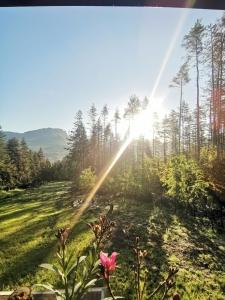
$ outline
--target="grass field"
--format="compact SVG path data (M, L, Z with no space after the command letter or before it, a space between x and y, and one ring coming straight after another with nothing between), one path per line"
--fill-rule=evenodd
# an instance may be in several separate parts
M71 218L75 211L71 206L71 202L68 196L68 183L58 182L43 186L37 189L33 189L25 191L15 191L12 196L3 194L0 201L0 289L7 289L12 288L16 285L29 284L33 284L45 280L51 280L50 275L37 266L43 262L51 261L56 253L57 245L55 235L56 229L64 226L68 226ZM93 217L88 212L80 221L75 231L71 235L72 242L71 246L74 247L75 251L80 251L87 246L92 236L86 224Z
M181 206L175 205L175 200L160 199L142 201L113 199L115 207L113 217L116 223L116 227L109 250L115 250L120 253L119 258L120 269L117 270L117 278L115 282L117 293L121 295L125 293L127 300L132 299L131 294L133 287L131 272L129 267L132 263L133 240L139 235L143 246L149 252L148 261L150 271L149 280L149 288L155 286L161 279L170 265L179 267L176 283L176 288L182 296L182 300L219 300L225 299L225 233L218 234L214 231L201 220L195 219L186 214ZM1 196L0 209L0 289L10 289L18 285L39 283L47 280L51 282L55 279L50 277L49 273L40 269L38 265L43 262L53 261L56 250L55 232L57 227L68 225L76 209L72 208L68 192L68 183L62 182L49 184L39 188L25 191L15 191ZM82 217L79 223L74 229L71 235L71 247L78 252L86 248L92 237L91 233L86 223L97 216L98 210L89 210Z

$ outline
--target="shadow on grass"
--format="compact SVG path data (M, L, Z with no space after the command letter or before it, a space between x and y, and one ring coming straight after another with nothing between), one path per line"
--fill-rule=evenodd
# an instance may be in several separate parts
M53 251L56 244L55 236L54 236L58 222L68 217L68 211L62 209L66 200L65 195L66 191L62 190L62 185L51 184L46 186L35 189L24 191L23 193L13 194L8 198L0 200L1 206L1 221L9 222L9 224L6 223L4 227L5 235L0 239L1 247L1 255L2 259L0 263L2 264L2 269L0 273L0 289L6 287L10 287L21 282L21 280L29 275L32 279L37 269L39 264L43 262L49 254ZM18 231L14 230L18 223L19 217L26 216L22 221ZM43 200L47 194L47 200ZM13 229L12 233L9 229ZM13 218L16 221L13 223Z
M13 260L13 264L6 266L6 270L0 275L0 289L4 289L2 288L9 286L13 288L19 284L24 277L35 274L40 265L54 248L56 244L55 240L50 240L52 241L46 242L44 241L25 253L20 257L14 261Z
M161 201L154 201L154 204L150 199L145 201L139 201L127 200L125 206L117 212L116 210L114 213L114 219L116 223L116 229L113 235L112 241L113 247L110 251L118 251L120 254L118 258L122 268L118 270L119 280L122 281L123 290L121 290L121 293L125 291L125 299L133 299L134 289L133 269L135 253L134 252L134 243L137 236L140 238L140 247L148 251L148 255L146 259L147 266L149 271L149 275L147 280L148 288L148 292L152 292L153 290L162 279L162 272L168 271L169 267L168 257L163 247L164 241L163 235L172 222L172 216L171 218L170 208L165 206ZM121 289L121 281L116 288Z
M24 215L25 214L33 212L35 210L39 209L41 206L41 204L35 205L34 203L34 206L26 208L19 208L17 211L9 212L0 217L1 222L6 221L10 221L10 220L18 218Z
M225 271L225 239L221 246L222 240L221 235L215 232L210 234L206 231L210 229L210 227L207 228L204 223L200 217L187 216L188 211L182 204L178 204L180 208L175 212L180 222L188 231L188 239L194 246L189 249L185 254L190 260L193 266L207 269L215 271Z

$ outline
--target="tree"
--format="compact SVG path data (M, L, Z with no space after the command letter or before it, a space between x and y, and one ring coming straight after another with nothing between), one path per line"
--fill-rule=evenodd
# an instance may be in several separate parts
M103 131L104 131L106 126L107 120L108 115L109 113L107 105L104 105L101 113L103 120Z
M114 133L115 139L117 142L119 138L118 133L118 124L121 119L120 114L118 109L116 109L114 115Z
M70 167L73 179L76 184L79 177L82 170L87 166L88 160L88 141L87 137L86 130L83 123L83 117L82 112L83 111L79 110L76 115L73 130L72 130L70 135L68 144L69 146L69 153L68 158L70 162Z
M17 184L20 184L21 182L21 156L20 145L19 141L15 138L11 138L13 139L8 140L7 145L7 152L9 156L10 163L15 166L15 171L16 169L15 175L15 179Z
M130 124L130 123L134 118L135 115L138 114L141 108L141 103L139 99L136 95L134 95L130 97L127 108L125 109L124 116L126 118L129 120L129 126Z
M92 171L90 167L83 170L82 171L79 178L79 189L83 192L87 193L94 185L96 181L96 176L94 172Z
M88 113L90 119L89 123L90 127L90 132L89 145L90 163L94 170L96 171L97 169L97 125L96 120L97 114L97 110L94 104L93 103Z
M0 127L0 160L3 160L6 154L6 150L5 137L1 128L1 125Z
M205 34L205 27L202 25L200 20L198 19L188 34L184 36L183 42L182 46L187 50L189 61L194 61L194 65L196 73L196 126L197 150L196 156L199 161L200 155L200 87L199 83L200 79L200 72L199 70L201 62L203 47L203 38Z
M27 145L24 139L23 139L20 144L20 158L21 162L20 162L21 184L22 186L26 186L30 184L32 180L31 175L31 157L28 146Z
M177 74L173 79L171 85L170 83L170 87L177 87L180 89L180 93L179 110L179 132L178 147L179 155L181 152L181 143L182 125L182 112L183 94L183 86L187 84L190 80L189 76L188 75L188 65L186 61L180 68Z
M132 95L134 96L131 96L128 102L127 108L125 108L124 114L124 118L128 119L128 130L127 134L129 135L130 134L131 126L133 125L132 123L134 120L135 115L137 115L140 111L141 107L141 103L139 99L136 95ZM128 156L132 162L133 166L134 167L136 155L136 144L134 140L133 140L131 144L129 145L127 150Z
M0 187L8 189L14 187L15 183L16 170L14 165L10 162L10 159L8 155L7 150L5 138L0 126Z

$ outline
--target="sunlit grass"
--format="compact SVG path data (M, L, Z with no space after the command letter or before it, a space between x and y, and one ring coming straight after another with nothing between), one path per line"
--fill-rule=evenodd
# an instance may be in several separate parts
M113 217L117 225L109 252L114 250L119 252L118 260L121 268L116 271L117 276L112 279L118 294L125 295L125 299L132 299L133 286L131 266L133 261L133 240L139 235L143 248L149 252L148 260L150 273L148 284L150 291L161 280L170 266L175 266L179 268L175 288L182 296L183 300L193 299L206 300L211 299L220 300L225 299L225 237L206 226L199 220L187 215L175 201L155 199L153 204L152 199L141 200L137 199L124 199L122 202L120 198L112 200L115 208ZM31 285L37 283L49 281L58 284L50 273L38 267L41 263L54 261L57 246L54 234L57 227L69 226L75 212L71 205L68 191L69 183L52 183L36 189L15 193L10 197L0 199L0 240L1 244L0 251L0 289L11 289L18 285ZM83 253L91 241L92 235L86 223L96 218L99 212L94 210L87 210L73 229L70 239L70 249L76 253ZM129 226L129 233L127 236L122 230ZM161 299L157 295L155 300ZM106 208L102 203L102 209Z
M74 210L71 205L68 191L69 183L52 183L39 188L20 192L12 191L12 197L9 192L6 197L2 194L0 200L1 207L0 210L0 241L1 245L0 250L0 289L7 289L12 288L19 284L33 284L45 280L54 280L48 272L43 271L38 267L40 263L51 261L54 257L57 246L55 236L56 229L65 226L69 226ZM71 246L75 251L80 252L84 250L90 242L92 236L86 224L92 217L90 213L86 213L80 220L71 235Z

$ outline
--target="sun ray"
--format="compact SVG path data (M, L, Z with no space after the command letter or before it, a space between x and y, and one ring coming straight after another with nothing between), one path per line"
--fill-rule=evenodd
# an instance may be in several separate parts
M130 134L114 157L106 167L100 175L97 180L97 181L94 186L91 190L81 206L78 211L74 216L71 222L71 227L75 226L79 219L82 215L83 213L89 205L93 198L94 197L106 178L114 166L126 149L128 145L129 145L133 138L133 135Z
M130 130L128 136L116 154L110 162L105 168L102 172L98 178L96 183L87 196L83 202L83 203L79 209L75 214L71 221L71 227L75 226L84 212L88 207L92 200L108 175L128 146L133 139L137 136L137 132L134 130ZM166 53L154 85L150 94L150 100L155 98L155 93L158 87L163 73L167 65L175 45L181 32L181 30L186 19L188 12L187 10L184 10L180 17L173 36L168 49ZM146 115L149 111L152 104L153 108L155 104L153 100L148 106L147 109L140 114L135 121L137 126L137 122L143 123L143 115ZM190 0L187 3L187 7L191 7L189 5L194 3L196 1ZM161 105L163 101L162 99Z

